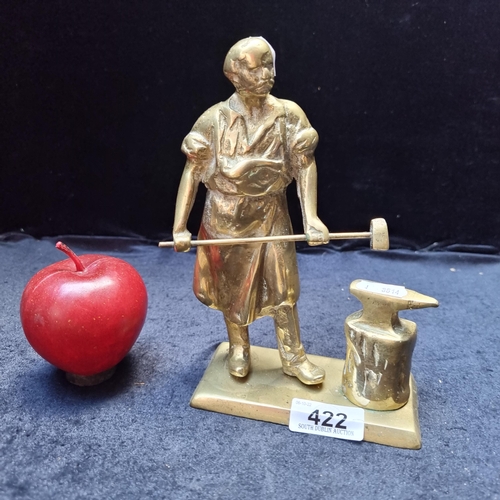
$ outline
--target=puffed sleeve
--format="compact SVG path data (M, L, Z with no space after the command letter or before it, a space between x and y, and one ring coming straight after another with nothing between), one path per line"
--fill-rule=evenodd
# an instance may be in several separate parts
M288 151L294 177L296 177L297 169L306 168L314 159L314 152L319 139L318 134L315 129L311 126L303 110L296 104L290 101L282 101L286 110L287 123Z
M187 161L186 168L190 168L199 181L206 182L212 174L215 166L214 137L213 113L211 108L200 117L189 134L184 139L182 143L181 150L187 157Z
M181 150L187 157L190 161L197 162L202 162L206 160L210 155L211 150L210 143L203 135L195 131L191 131L185 138L182 143Z

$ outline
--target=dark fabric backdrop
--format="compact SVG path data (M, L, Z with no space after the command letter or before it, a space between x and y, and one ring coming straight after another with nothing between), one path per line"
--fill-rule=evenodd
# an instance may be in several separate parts
M370 217L386 217L395 243L420 248L433 244L490 245L489 251L497 251L500 245L498 197L495 191L499 159L500 3L495 0L390 0L233 1L179 2L160 0L41 2L19 1L2 2L0 38L3 63L0 75L2 110L0 121L1 165L0 233L22 231L35 236L66 234L136 236L155 240L171 231L176 190L184 163L179 144L199 115L210 106L228 97L233 89L222 73L222 61L231 44L247 35L263 35L277 50L277 78L274 95L299 102L319 132L319 213L331 230L366 230ZM191 229L196 232L202 204L200 196L191 220ZM301 231L299 209L296 200L291 208L295 227Z

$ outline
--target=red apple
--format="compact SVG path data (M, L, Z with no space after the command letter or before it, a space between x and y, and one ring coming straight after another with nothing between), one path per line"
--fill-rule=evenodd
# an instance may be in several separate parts
M87 377L91 382L78 385L92 385L92 376L113 370L129 351L138 337L145 320L147 309L147 292L141 276L131 265L120 259L102 255L91 254L78 257L63 243L59 242L55 246L71 258L52 264L38 272L28 283L22 295L20 310L22 325L28 341L39 355L57 367L67 372L69 380L78 383L78 379ZM77 381L71 380L71 375L76 376Z

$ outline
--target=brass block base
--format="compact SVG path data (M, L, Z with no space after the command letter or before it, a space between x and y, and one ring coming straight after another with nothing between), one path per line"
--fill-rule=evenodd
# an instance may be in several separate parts
M223 342L219 346L193 395L190 403L192 407L284 425L288 425L291 404L293 397L349 407L355 407L342 393L341 385L344 360L312 355L308 355L310 360L326 370L326 379L324 383L318 386L305 386L295 378L285 375L282 370L280 358L277 350L255 346L251 346L251 368L248 376L240 379L230 375L227 366L228 342ZM401 409L390 411L365 410L365 423L364 440L372 442L400 448L418 449L422 446L418 420L416 383L411 375L411 394L408 403Z

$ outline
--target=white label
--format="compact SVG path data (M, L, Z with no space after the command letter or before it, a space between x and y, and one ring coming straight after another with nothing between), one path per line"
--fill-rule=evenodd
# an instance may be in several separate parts
M367 281L360 281L355 287L360 290L364 290L389 296L398 297L402 297L406 296L408 292L404 286L400 286Z
M313 401L293 398L290 413L289 428L291 431L319 435L341 439L359 441L363 440L364 434L364 410L360 408L340 406Z

